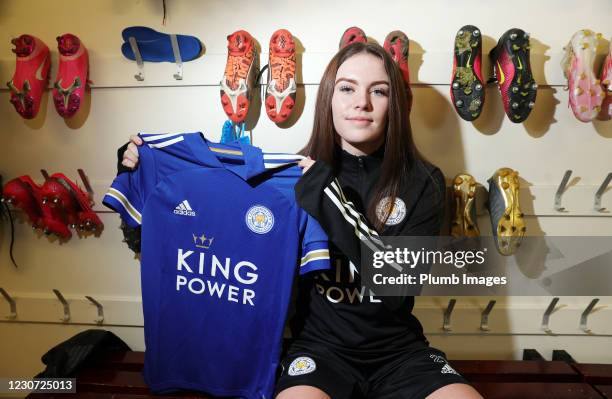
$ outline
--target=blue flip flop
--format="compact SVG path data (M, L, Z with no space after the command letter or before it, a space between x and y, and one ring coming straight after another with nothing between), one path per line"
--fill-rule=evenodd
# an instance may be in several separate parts
M125 28L122 32L122 36L125 42L122 45L121 49L124 56L132 61L136 59L128 39L133 36L136 41L140 53L144 62L174 62L175 58L173 52L170 34L159 32L147 27L136 26ZM196 59L200 54L202 50L202 44L196 37L184 35L176 35L182 61L184 62Z

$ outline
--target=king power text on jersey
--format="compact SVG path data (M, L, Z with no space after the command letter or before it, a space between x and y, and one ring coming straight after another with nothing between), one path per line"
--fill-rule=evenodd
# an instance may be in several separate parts
M247 261L232 262L231 258L226 257L223 261L213 254L207 254L190 250L177 249L177 257L176 270L181 273L176 275L176 290L197 295L205 295L245 305L255 306L255 291L243 286L251 286L258 280L257 265ZM214 280L205 278L205 274ZM209 270L205 270L207 265ZM235 284L230 284L231 280Z

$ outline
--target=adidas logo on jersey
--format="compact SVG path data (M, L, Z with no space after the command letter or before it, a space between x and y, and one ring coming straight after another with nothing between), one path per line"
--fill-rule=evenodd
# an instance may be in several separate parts
M177 205L175 209L174 210L174 214L181 215L190 216L195 217L196 215L195 211L193 211L190 205L187 200L185 200L178 205Z

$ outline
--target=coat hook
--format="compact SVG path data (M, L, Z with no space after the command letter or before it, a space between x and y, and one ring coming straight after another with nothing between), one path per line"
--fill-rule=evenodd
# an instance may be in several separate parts
M144 63L135 38L133 37L129 37L128 40L136 59L138 69L138 73L133 77L138 81L144 81L145 77L144 72Z
M572 174L572 170L567 170L565 173L563 178L555 194L554 207L555 211L562 212L566 211L564 207L561 206L562 195L564 194L567 185Z
M488 318L491 311L496 303L496 300L490 300L487 306L484 310L481 315L481 320L480 329L483 331L489 331L490 329L488 325Z
M55 289L53 289L53 291L57 297L60 302L61 302L63 306L63 310L64 314L62 318L59 319L63 321L68 322L71 318L70 314L70 310L68 302L65 299L59 290Z
M10 308L10 312L8 316L6 316L7 319L12 320L17 319L16 303L14 299L2 288L0 288L0 293L6 300L9 304Z
M104 313L103 306L93 298L90 296L85 296L85 298L89 300L92 304L96 306L98 314L98 316L94 321L98 324L102 324L104 320Z
M589 304L583 312L581 316L580 323L580 327L585 333L589 334L592 332L590 328L588 328L587 324L587 320L589 315L592 311L594 307L599 300L598 298L594 298Z
M94 205L94 193L88 178L83 170L83 169L78 168L77 171L81 179L88 194L90 203L90 207Z
M549 334L553 334L550 328L549 327L549 322L550 316L554 310L556 305L560 298L556 297L554 298L553 298L551 302L547 308L543 316L542 323L542 330Z
M594 206L595 211L600 212L604 212L606 208L602 207L601 204L601 198L603 194L607 188L609 184L612 179L612 172L611 171L606 177L597 191L595 195Z
M170 37L173 52L177 68L177 72L173 75L176 81L177 80L182 80L183 78L183 69L182 60L176 34L171 34Z
M454 298L449 301L447 308L445 309L443 323L443 330L446 331L452 331L451 324L451 315L455 305L456 301Z

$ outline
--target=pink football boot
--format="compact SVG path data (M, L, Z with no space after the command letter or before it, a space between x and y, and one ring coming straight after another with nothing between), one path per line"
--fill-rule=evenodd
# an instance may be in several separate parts
M389 33L386 37L383 46L385 50L389 53L398 66L402 74L407 94L408 108L408 112L410 112L412 105L412 92L410 86L409 69L408 65L409 47L409 40L406 34L401 31L397 30Z
M605 96L599 80L594 76L593 65L598 40L596 35L591 30L585 29L575 33L565 49L565 55L562 61L562 67L566 78L568 82L569 96L569 104L576 118L583 122L590 122L600 112L602 103Z
M612 41L611 41L608 54L603 64L600 78L602 85L606 88L607 94L602 104L602 110L599 116L599 118L604 120L608 120L612 119Z
M88 75L88 54L87 50L79 38L71 34L66 34L57 37L59 56L59 67L53 91L53 99L57 111L63 118L70 118L76 114L84 98Z
M363 30L358 27L351 27L346 29L341 38L339 45L339 50L355 42L367 43L367 39L366 35Z
M11 50L17 55L16 64L16 68L12 80L6 84L11 92L11 96L10 100L19 114L26 119L31 119L35 117L39 111L42 95L48 82L50 66L50 56L48 47L39 39L30 35L23 35L11 41L15 46L15 49Z

